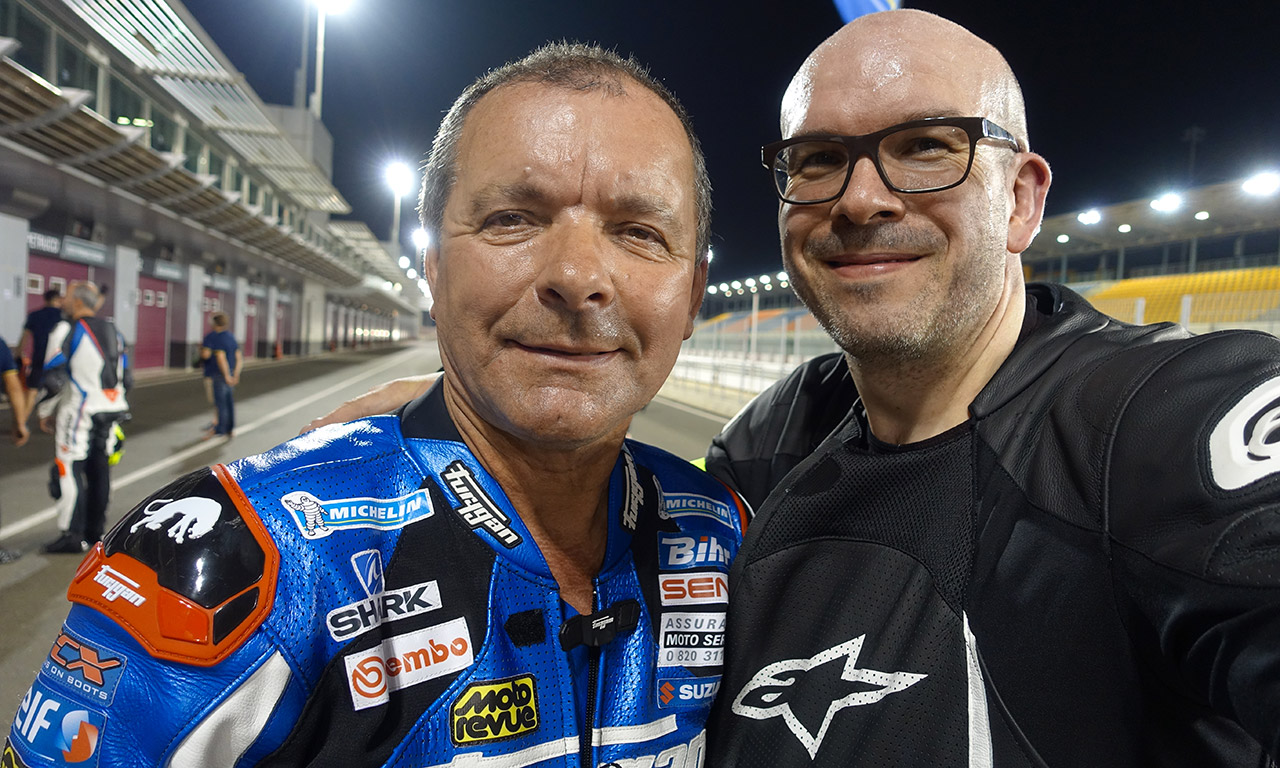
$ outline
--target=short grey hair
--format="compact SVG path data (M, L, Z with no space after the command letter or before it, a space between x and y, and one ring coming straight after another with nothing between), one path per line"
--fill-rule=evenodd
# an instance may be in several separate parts
M71 287L71 295L90 309L95 309L100 298L99 292L93 283L84 281L77 281Z
M709 251L711 227L711 186L703 154L689 115L675 96L636 60L593 45L561 42L543 45L518 61L510 62L483 75L464 90L442 120L423 168L423 182L419 202L419 213L422 225L438 243L445 206L457 178L458 145L467 116L483 96L501 87L523 83L531 83L578 91L602 90L611 95L624 95L626 81L630 80L661 98L680 121L685 131L693 157L697 224L696 250L699 264L706 259Z

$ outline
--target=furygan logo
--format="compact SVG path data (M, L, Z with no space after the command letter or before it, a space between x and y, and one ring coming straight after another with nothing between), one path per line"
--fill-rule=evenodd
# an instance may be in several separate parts
M466 687L452 704L451 737L455 745L503 739L535 731L539 726L535 678L530 674L504 680L477 682Z
M513 548L521 544L521 538L510 526L511 520L488 496L467 466L462 461L453 461L446 469L441 476L463 506L453 509L465 523L474 530L485 528L505 547Z
M108 602L112 602L119 598L123 599L136 607L140 607L147 599L136 591L141 585L121 572L103 563L92 580L105 588L102 597Z
M625 496L622 507L621 523L627 531L634 534L637 528L640 510L644 501L644 490L639 481L635 463L630 451L624 447L622 454L624 461Z

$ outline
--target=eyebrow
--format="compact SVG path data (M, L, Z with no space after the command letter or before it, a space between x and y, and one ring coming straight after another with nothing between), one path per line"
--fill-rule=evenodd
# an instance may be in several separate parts
M654 217L672 236L678 237L684 235L686 229L670 202L661 196L641 193L625 193L608 200L609 208L630 215ZM497 203L523 205L542 203L548 200L550 195L536 184L528 181L522 181L509 184L488 184L478 189L471 201L472 216L486 215Z
M875 130L882 130L893 125L925 119L932 118L965 117L970 115L954 108L947 108L943 109L917 109L902 115L901 119ZM817 128L794 134L790 138L801 138L809 136L840 135L838 131Z

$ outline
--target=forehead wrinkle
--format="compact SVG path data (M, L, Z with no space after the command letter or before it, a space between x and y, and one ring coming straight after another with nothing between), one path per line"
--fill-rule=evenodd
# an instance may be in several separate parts
M533 182L525 180L511 183L488 183L478 188L472 197L471 204L472 213L478 215L485 213L495 205L508 203L523 205L542 202L548 199L550 195Z

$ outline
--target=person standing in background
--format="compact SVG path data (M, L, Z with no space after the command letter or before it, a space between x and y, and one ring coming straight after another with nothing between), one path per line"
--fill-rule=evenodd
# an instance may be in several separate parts
M224 435L229 438L233 433L235 422L233 389L238 383L244 357L239 354L237 341L229 330L229 322L226 313L218 312L212 316L213 329L203 340L200 356L204 362L204 375L212 383L212 396L216 415L211 436Z
M13 443L18 446L24 445L29 437L29 431L26 425L26 397L18 375L16 362L6 341L0 336L0 378L3 382L3 388L11 403L12 417ZM12 563L22 555L18 552L0 547L0 564Z
M59 290L55 288L44 291L44 306L32 312L27 316L17 349L19 356L31 342L30 356L24 364L25 382L24 408L23 413L29 415L34 409L35 402L42 384L45 359L49 334L62 319L62 310L63 298Z
M76 282L68 286L67 317L50 333L43 386L44 395L36 407L42 431L55 433L55 456L59 479L58 521L63 534L44 548L49 553L84 553L103 536L110 491L109 460L116 441L114 426L129 415L126 394L132 383L123 338L111 321L95 316L101 297L93 283Z

